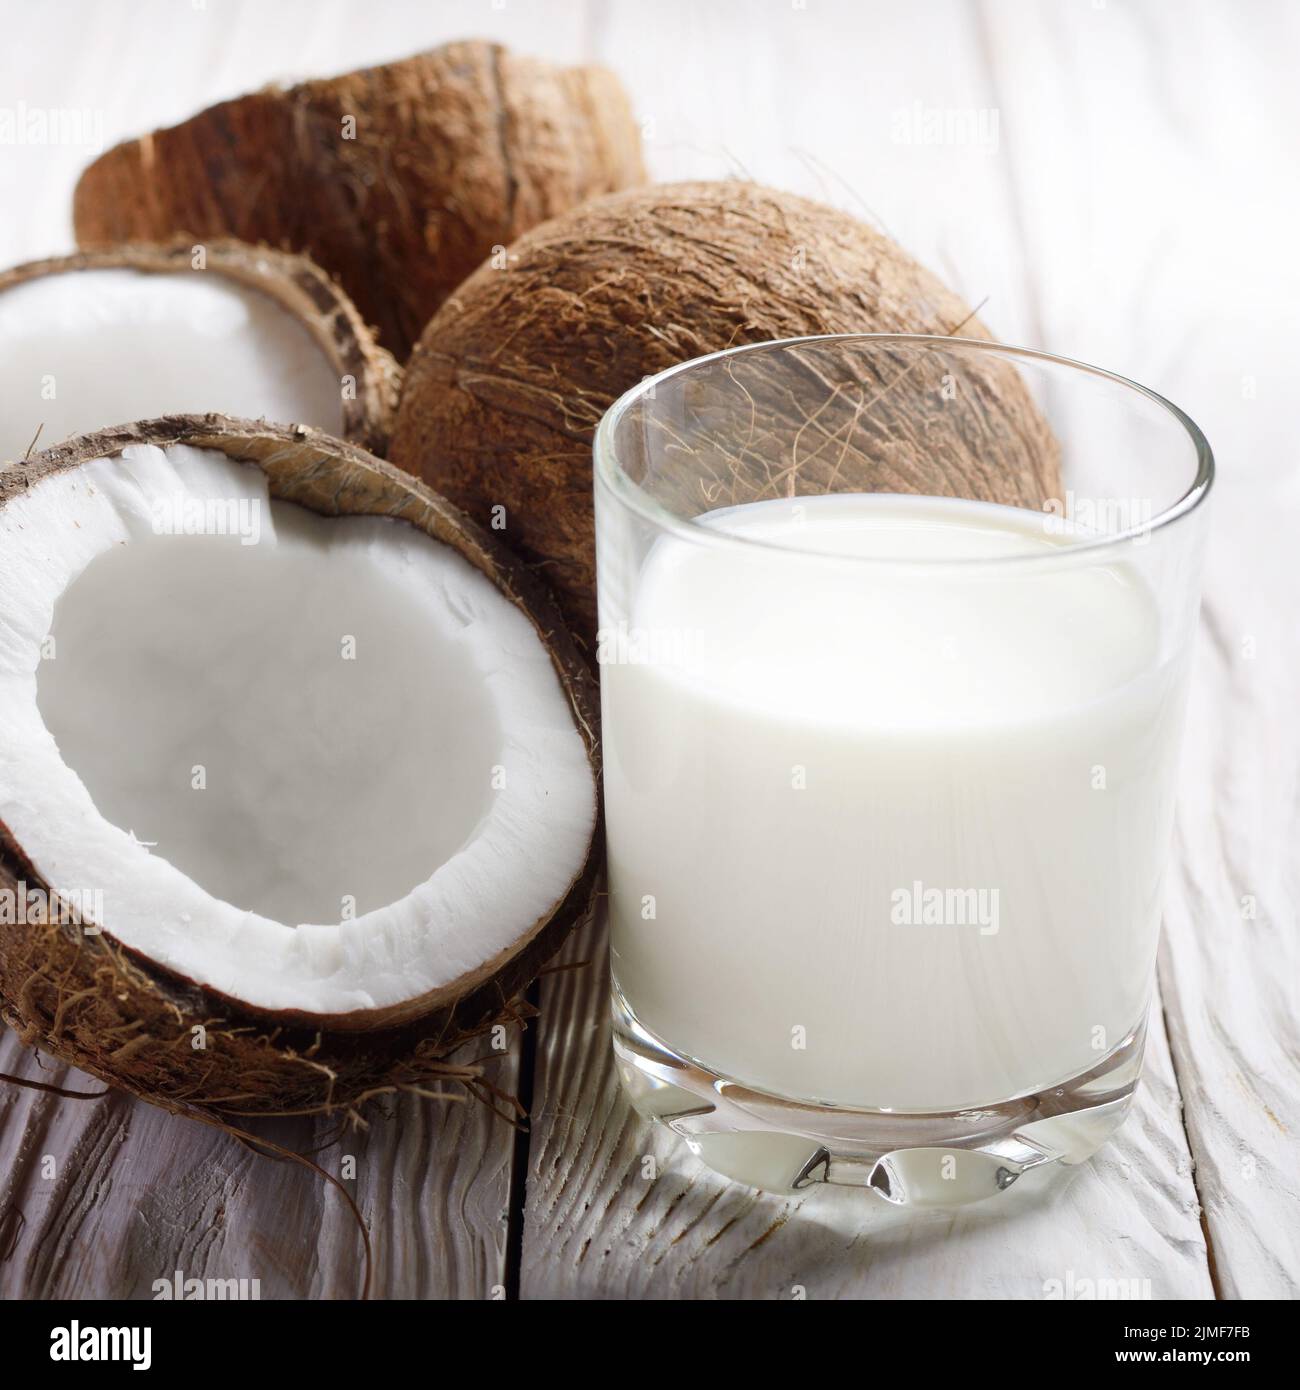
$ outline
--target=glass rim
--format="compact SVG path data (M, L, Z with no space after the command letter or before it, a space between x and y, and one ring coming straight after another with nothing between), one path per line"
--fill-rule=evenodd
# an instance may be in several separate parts
M659 530L693 543L732 548L752 554L759 551L826 563L936 572L963 566L967 570L1012 567L1058 566L1080 556L1097 557L1099 553L1147 539L1196 510L1210 492L1216 473L1213 452L1203 432L1182 409L1150 388L1115 372L1053 353L989 340L943 335L883 333L833 333L771 340L737 346L683 361L646 378L619 396L602 415L593 440L595 484L605 486L614 498ZM707 364L753 352L829 343L859 343L907 346L955 346L1041 362L1097 377L1134 392L1161 408L1182 430L1194 448L1197 468L1190 485L1175 501L1145 521L1116 532L1064 543L1045 552L921 559L813 551L703 525L697 519L682 518L658 501L623 469L614 446L614 435L626 412L665 381Z

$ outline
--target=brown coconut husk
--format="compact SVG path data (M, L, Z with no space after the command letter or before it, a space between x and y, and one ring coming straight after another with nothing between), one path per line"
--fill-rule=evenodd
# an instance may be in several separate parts
M250 1008L160 966L117 942L108 929L90 933L74 921L0 925L0 1015L22 1040L126 1091L169 1109L213 1117L353 1111L367 1099L396 1090L439 1093L446 1082L505 1107L476 1066L447 1061L448 1052L502 1020L518 1022L526 1011L516 1000L575 925L588 920L595 907L604 846L600 817L585 862L552 914L522 932L511 950L434 994L391 1010L329 1017L269 1013ZM326 516L383 515L401 519L457 550L529 618L546 645L597 774L599 770L596 700L592 681L551 600L524 568L489 536L425 486L355 446L306 428L288 429L213 415L172 417L80 437L0 472L0 508L42 479L138 443L208 447L264 470L273 496ZM50 891L48 886L10 830L0 821L0 889ZM200 1027L207 1046L194 1047Z
M402 370L379 342L341 286L309 258L227 238L196 245L189 240L174 240L167 244L134 243L31 262L0 272L0 293L41 277L89 270L126 269L152 274L216 274L267 296L305 327L339 378L350 377L356 384L355 393L341 397L343 438L376 454L385 454L394 423Z
M210 108L177 126L117 145L86 168L75 191L74 218L78 243L87 248L120 241L227 235L302 251L334 273L391 350L403 359L438 305L497 246L587 198L643 180L639 134L621 85L609 71L595 67L562 68L482 41L464 40L397 62L282 89L275 86Z
M597 199L525 234L510 248L507 269L483 268L460 287L431 321L409 363L390 456L486 524L495 506L507 509L506 537L529 562L542 567L576 633L590 643L595 627L591 449L596 423L620 393L676 363L738 345L828 333L907 333L989 338L989 332L963 301L885 236L844 212L743 181L650 186ZM967 410L948 409L935 379L922 407L913 388L890 396L893 379L914 369L902 355L883 372L878 357L848 358L839 376L831 377L828 358L809 370L807 395L797 399L775 377L765 391L758 357L745 361L745 387L754 395L756 446L772 461L771 491L754 491L721 433L682 464L682 487L707 485L711 506L769 496L843 489L957 495L1037 509L1060 492L1057 444L1014 366L995 356L951 360ZM797 488L786 464L799 451Z

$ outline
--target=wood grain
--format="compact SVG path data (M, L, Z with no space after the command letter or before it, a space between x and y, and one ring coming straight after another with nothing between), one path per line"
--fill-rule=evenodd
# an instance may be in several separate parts
M262 1297L355 1297L361 1284L361 1243L346 1205L326 1182L294 1165L253 1156L234 1140L118 1095L94 1101L62 1100L0 1083L0 1297L149 1297L153 1280L182 1269L191 1278L260 1278ZM372 6L293 0L271 7L239 0L204 7L138 0L126 25L117 6L71 0L56 14L34 8L14 16L5 41L12 79L3 102L36 111L73 110L85 114L82 140L0 146L0 200L24 213L0 222L0 266L71 250L71 194L78 172L107 144L184 118L200 107L280 79L343 71L470 35L500 40L522 51L569 62L583 49L588 18L585 4L490 6L474 0L447 0L437 6ZM374 1296L498 1298L505 1289L515 1131L480 1108L405 1098L371 1114L371 1127L316 1156L334 1172L345 1155L355 1155L357 1178L349 1185L370 1225L375 1254ZM49 1062L43 1071L0 1027L0 1070L96 1091L100 1084ZM330 1126L284 1120L262 1132L305 1152L333 1137ZM512 1033L510 1055L492 1063L494 1081L508 1092L517 1089L520 1042ZM148 71L149 80L122 83L115 73ZM81 40L71 48L62 40L70 25Z
M153 1282L182 1271L186 1278L258 1280L261 1298L357 1298L363 1272L362 1239L344 1201L323 1179L295 1164L255 1155L232 1137L113 1092L96 1100L65 1099L0 1083L0 1298L153 1297ZM338 1177L354 1170L346 1184L369 1225L374 1253L372 1297L493 1299L504 1292L514 1131L482 1106L409 1098L379 1100L367 1113L369 1128L340 1134L337 1123L304 1120L250 1121L250 1131L306 1154ZM0 1070L87 1093L104 1089L94 1079L47 1060L42 1068L7 1030L0 1035ZM488 1062L494 1084L513 1092L517 1083L519 1035L513 1034L510 1053Z
M609 61L632 90L656 178L712 177L738 172L869 215L968 299L1001 336L1123 370L1186 406L1210 436L1222 463L1160 966L1162 993L1139 1107L1114 1142L1086 1167L1035 1190L1026 1178L1001 1205L920 1221L827 1189L793 1202L725 1186L627 1113L612 1087L601 963L544 982L520 1283L527 1296L807 1296L1041 1297L1047 1279L1149 1277L1153 1296L1295 1297L1300 1290L1297 867L1300 767L1296 536L1300 513L1294 418L1294 344L1300 331L1300 265L1292 244L1300 203L1300 123L1294 79L1300 10L1259 0L895 3L859 0L586 3L392 5L223 3L200 8L139 0L128 26L105 4L24 7L5 36L15 79L6 101L97 110L111 142L275 78L344 70L457 36L482 35L562 61ZM357 1283L358 1246L340 1202L308 1174L252 1157L231 1141L122 1100L62 1101L0 1086L0 1296L145 1291L158 1269L264 1278L264 1296L348 1295ZM469 1115L407 1102L359 1139L361 1199L377 1235L377 1293L482 1295L503 1278L512 1140ZM92 148L29 146L0 148L0 203L24 212L0 224L0 262L70 250L69 193ZM994 146L907 142L917 105L998 115ZM144 82L119 79L143 69L150 35L167 57ZM0 1070L35 1069L0 1039ZM658 1177L642 1178L643 1156L657 1159ZM58 42L71 23L82 42Z
M766 1194L726 1182L709 1171L662 1127L644 1122L626 1105L615 1078L609 1040L606 950L600 927L587 930L566 949L570 961L589 960L584 969L553 973L543 981L532 1142L527 1180L521 1292L524 1297L631 1298L1044 1298L1051 1280L1133 1280L1153 1298L1213 1298L1180 1106L1158 1012L1149 1037L1146 1072L1134 1112L1116 1139L1089 1163L1075 1169L1028 1175L997 1201L945 1213L902 1213L863 1191L820 1186L795 1196Z
M1263 167L1244 132L1255 131L1280 171L1280 205L1296 208L1294 118L1263 54L1295 47L1295 20L1251 8L1249 45L1229 33L1223 7L1193 5L1191 21L1156 4L1047 6L1011 2L925 8L823 5L776 19L749 36L733 83L706 83L692 57L734 43L734 12L715 6L697 23L677 10L656 39L628 6L615 6L600 35L635 92L653 90L649 69L671 66L679 96L649 150L658 176L726 172L729 166L816 195L795 169L804 140L815 133L822 195L870 212L974 301L991 295L984 317L1007 337L1114 366L1190 404L1221 450L1250 443L1276 466L1252 465L1252 509L1219 496L1215 540L1161 964L1170 1032L1155 1013L1139 1107L1111 1146L1049 1193L1018 1184L998 1214L981 1207L938 1220L864 1210L852 1192L780 1200L722 1186L662 1134L648 1132L615 1095L608 1059L591 1053L591 1037L606 1038L602 978L557 977L545 987L524 1244L523 1293L787 1296L796 1280L824 1295L1040 1296L1044 1281L1066 1275L1149 1279L1154 1297L1296 1296L1296 950L1294 933L1297 735L1284 709L1297 687L1294 580L1280 583L1284 534L1294 534L1295 446L1278 428L1288 391L1279 376L1300 295L1281 300L1283 321L1259 340L1260 321L1232 313L1224 279L1202 273L1225 230L1266 255L1255 272L1233 260L1230 283L1265 304L1273 275L1294 291L1295 268L1258 220L1216 205L1203 220L1185 215L1188 188L1237 186L1241 161ZM996 113L997 141L989 148L903 141L914 108ZM1256 631L1270 655L1233 678L1203 651L1239 643ZM1239 923L1240 882L1255 885L1264 921ZM798 110L756 94L798 89ZM1231 100L1195 106L1195 92L1231 92ZM656 1158L660 1177L640 1180L642 1154ZM1246 552L1250 581L1230 578Z
M1281 614L1300 612L1300 587L1291 542L1272 530L1275 514L1264 535L1254 535L1246 573L1221 574L1203 610L1208 638L1199 651L1198 698L1191 709L1185 780L1217 789L1214 796L1184 797L1177 830L1176 873L1170 888L1170 925L1161 959L1169 1025L1219 1286L1224 1296L1250 1298L1295 1297L1300 1290L1300 1172L1295 1144L1300 1125L1300 940L1297 936L1297 871L1295 853L1300 784L1295 747L1260 738L1262 729L1284 730L1293 718L1300 671L1294 638ZM1293 537L1300 526L1300 505L1285 508L1286 533Z
M1300 50L1300 15L1286 6L1198 3L1176 11L1158 4L1046 7L1013 2L979 7L1012 162L1024 175L1015 186L1016 215L1030 246L1046 346L1120 369L1188 408L1211 439L1219 464L1174 846L1169 872L1159 977L1217 1289L1223 1297L1300 1297L1300 944L1297 940L1297 843L1300 839L1300 730L1294 714L1300 679L1300 575L1294 559L1300 500L1294 427L1287 420L1300 311L1300 273L1284 229L1300 206L1300 155L1294 86L1267 56ZM1202 215L1188 216L1192 188L1209 192Z

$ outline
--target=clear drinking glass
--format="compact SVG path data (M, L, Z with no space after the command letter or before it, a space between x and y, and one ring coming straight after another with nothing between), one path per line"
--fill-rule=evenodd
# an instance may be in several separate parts
M678 366L627 392L605 416L595 440L595 492L615 1044L621 1079L636 1107L672 1126L714 1169L761 1187L795 1188L817 1179L870 1187L897 1204L945 1204L987 1197L1041 1162L1080 1163L1123 1121L1137 1083L1159 931L1163 865L1167 855L1213 458L1200 430L1175 406L1122 377L1046 354L973 340L872 334L811 338L739 348Z

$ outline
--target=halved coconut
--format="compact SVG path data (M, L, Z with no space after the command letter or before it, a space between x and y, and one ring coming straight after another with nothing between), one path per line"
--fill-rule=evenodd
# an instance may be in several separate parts
M593 686L550 601L494 542L432 491L363 451L326 435L210 416L166 419L83 437L0 473L0 1012L25 1040L155 1102L249 1111L288 1111L350 1104L371 1091L427 1077L438 1054L498 1016L593 904L598 870L598 783Z
M177 125L122 143L103 153L80 175L72 211L79 245L88 248L125 240L160 240L176 235L233 236L303 251L337 275L388 347L403 360L437 306L485 259L528 228L592 196L643 181L640 134L626 94L614 74L596 66L563 67L480 40L463 40L397 61L283 88L273 85L208 108Z
M4 411L0 418L0 460L22 458L39 434L38 448L122 422L217 408L230 415L314 426L381 453L386 450L400 386L400 368L374 337L343 290L309 259L226 239L201 244L128 245L36 262L0 272L0 376L5 382Z

